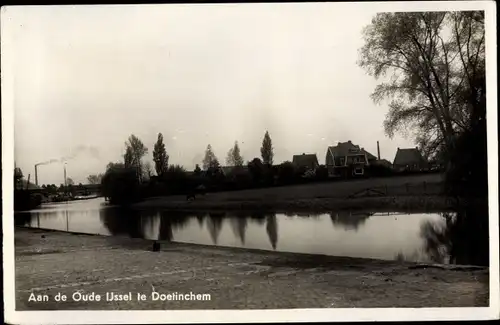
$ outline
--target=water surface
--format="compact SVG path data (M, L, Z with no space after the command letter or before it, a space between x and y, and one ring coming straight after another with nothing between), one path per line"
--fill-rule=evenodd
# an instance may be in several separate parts
M215 245L279 251L381 259L389 260L402 259L425 262L432 261L447 263L446 251L439 252L442 247L429 247L425 233L422 229L431 224L435 227L444 227L444 218L438 213L421 213L405 214L401 213L335 212L325 214L269 213L202 213L198 214L149 210L133 210L107 206L102 198L87 200L43 205L40 209L16 214L16 224L30 227L113 236L126 236L136 238L156 239L197 244Z

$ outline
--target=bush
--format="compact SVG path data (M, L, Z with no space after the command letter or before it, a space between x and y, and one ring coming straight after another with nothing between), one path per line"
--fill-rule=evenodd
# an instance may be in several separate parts
M109 199L110 203L114 204L125 205L135 202L139 199L139 183L136 171L135 169L122 167L115 167L107 170L102 179L102 194Z
M316 170L316 179L319 180L327 180L328 178L328 170L326 166L322 165L320 165Z
M284 162L277 167L277 174L279 183L284 184L290 184L294 182L295 174L295 167L292 163L287 161L288 162Z
M366 169L368 176L379 177L391 176L395 174L395 172L391 167L379 164L370 164Z

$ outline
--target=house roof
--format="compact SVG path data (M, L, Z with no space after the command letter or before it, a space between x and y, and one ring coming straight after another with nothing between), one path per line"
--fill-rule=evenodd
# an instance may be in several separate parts
M360 148L359 145L355 145L350 141L346 141L348 142L339 142L336 146L332 146L328 147L328 151L332 153L335 156L347 156L355 154L366 154L366 155L369 160L376 159L378 158L372 154L368 152L363 148Z
M304 153L300 155L294 155L293 158L292 163L298 166L309 166L315 164L315 165L319 165L318 161L317 156L316 154L306 154Z
M420 152L417 148L404 148L402 149L398 148L394 161L394 165L402 165L419 164L424 162L424 159Z

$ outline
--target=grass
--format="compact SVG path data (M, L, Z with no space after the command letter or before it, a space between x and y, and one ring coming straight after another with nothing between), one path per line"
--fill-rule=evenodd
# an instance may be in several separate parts
M195 201L187 201L185 196L169 196L152 198L136 204L136 207L145 208L163 208L184 210L188 209L211 210L236 210L256 209L265 210L278 209L299 211L304 210L322 211L335 209L357 209L361 208L382 209L390 208L395 210L408 209L444 209L452 207L450 200L442 196L442 186L443 176L439 174L420 175L383 178L375 178L300 185L223 192L209 193L205 196L197 197ZM378 194L373 197L368 197L364 191L368 189L375 189Z

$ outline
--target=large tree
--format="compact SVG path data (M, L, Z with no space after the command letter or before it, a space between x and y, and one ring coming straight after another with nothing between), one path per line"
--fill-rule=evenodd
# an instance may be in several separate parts
M87 177L87 180L89 184L100 184L102 180L103 174L92 174Z
M208 170L209 168L214 169L219 167L220 165L218 160L210 144L209 143L205 151L205 155L202 162L203 170Z
M427 12L405 13L378 13L363 31L365 43L361 49L359 63L369 74L382 81L376 88L372 96L375 102L389 99L389 111L384 122L385 131L391 137L398 131L407 132L412 127L414 137L427 156L433 156L441 150L452 153L457 137L462 133L471 129L471 120L485 114L485 49L484 12Z
M132 134L128 140L125 144L126 150L124 157L125 167L131 167L136 169L136 173L139 181L142 181L143 171L142 158L148 153L148 149L140 139L136 136Z
M266 131L266 132L263 139L262 146L260 150L263 164L268 165L272 165L273 163L274 152L273 151L272 141L271 139L268 131Z
M226 164L229 166L243 166L244 162L244 160L242 156L241 155L239 146L237 141L236 141L233 147L228 151L226 159Z
M164 142L163 141L163 135L159 132L157 141L154 146L153 155L153 160L155 165L155 169L158 176L163 176L167 170L168 166L169 157L166 151Z

